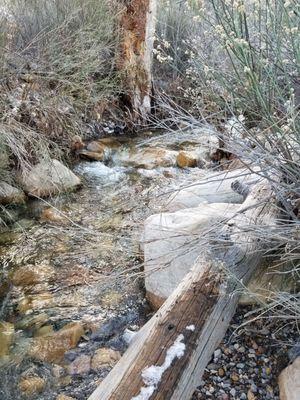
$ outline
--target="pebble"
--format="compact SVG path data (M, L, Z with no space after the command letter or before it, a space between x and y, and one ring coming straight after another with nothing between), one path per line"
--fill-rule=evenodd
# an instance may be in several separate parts
M299 336L296 328L291 331L290 327L279 329L273 329L278 333L274 336L276 340L269 335L262 335L262 330L261 321L257 320L249 324L252 328L248 330L237 330L238 326L245 321L242 313L237 312L234 318L234 323L230 326L224 339L219 348L215 350L211 360L206 369L202 378L202 386L197 391L191 400L210 398L217 400L279 400L279 395L277 382L278 368L285 368L279 364L280 358L283 354L287 354L288 349L291 345L284 345L288 340L297 342ZM200 397L195 397L198 393Z

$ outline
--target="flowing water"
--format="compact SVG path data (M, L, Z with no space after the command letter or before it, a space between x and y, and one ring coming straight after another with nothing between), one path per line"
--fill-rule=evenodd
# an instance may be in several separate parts
M63 393L77 399L86 399L92 392L127 346L123 336L124 329L137 330L146 321L148 311L144 295L143 283L140 277L142 270L142 256L138 245L144 219L155 210L156 194L168 186L174 187L191 175L197 177L197 168L182 170L172 167L159 167L152 169L125 166L125 161L140 148L167 141L166 137L147 136L142 139L127 141L109 163L82 161L75 166L75 172L82 177L83 185L79 191L44 200L31 200L23 210L11 210L15 222L0 236L1 272L0 295L1 299L0 318L0 400L32 398L53 400ZM109 352L95 365L97 360L93 358L99 348L112 349L114 353Z

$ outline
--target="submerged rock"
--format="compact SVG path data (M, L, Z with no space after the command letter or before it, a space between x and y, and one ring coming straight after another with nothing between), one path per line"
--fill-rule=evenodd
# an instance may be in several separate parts
M9 354L9 350L14 338L15 331L14 329L14 325L8 322L0 322L0 358Z
M55 399L58 400L75 400L74 398L63 394L61 394Z
M176 165L176 160L178 152L172 150L168 150L164 148L156 147L148 147L150 148L137 149L128 151L124 151L117 155L118 159L123 165L137 168L152 169L159 167L171 167Z
M19 177L20 182L24 189L30 196L45 197L57 194L65 191L72 190L80 186L81 182L79 178L68 168L59 161L54 159L55 160L44 160L33 167L30 171L23 174Z
M97 350L96 351L91 362L91 366L93 370L96 370L107 367L112 367L120 360L121 356L119 352L112 349L106 348L101 348Z
M300 357L297 357L294 362L282 371L279 377L280 400L300 400Z
M148 300L155 309L160 307L166 298L170 295L193 265L211 234L221 228L226 219L231 218L238 209L238 205L220 204L202 204L198 207L178 211L174 213L164 213L153 215L146 219L144 226L144 235L143 239L144 257L145 283Z
M49 265L45 265L28 265L18 268L13 274L12 279L12 283L16 286L21 286L23 287L41 283L53 281L55 278L55 269Z
M25 202L25 197L26 199L25 193L21 190L12 186L9 184L1 180L0 185L0 204L6 205L7 204L21 204Z
M21 378L19 385L20 390L25 396L29 397L34 396L42 392L46 386L46 382L43 378L36 376L32 377L27 377Z
M49 222L62 225L65 225L69 223L69 220L65 217L63 213L59 212L59 211L52 207L45 208L42 212L40 219L43 222Z
M68 373L71 375L81 375L89 372L91 367L91 357L87 355L80 355L67 367Z
M38 360L50 362L59 363L63 358L65 353L69 350L76 347L80 339L84 334L84 330L82 325L78 322L73 322L66 325L58 331L53 333L48 336L39 337L34 339L29 351L29 355L34 358Z

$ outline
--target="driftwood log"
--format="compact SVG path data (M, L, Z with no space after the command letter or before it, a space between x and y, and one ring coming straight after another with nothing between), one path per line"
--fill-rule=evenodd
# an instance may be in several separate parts
M254 226L275 226L277 210L270 188L267 183L260 183L254 187L238 213L226 225L216 240L217 245L212 253L203 254L177 288L158 311L137 334L122 358L91 396L88 400L189 400L200 381L205 368L213 352L222 339L233 316L238 302L240 283L246 284L261 262L267 244L255 234Z

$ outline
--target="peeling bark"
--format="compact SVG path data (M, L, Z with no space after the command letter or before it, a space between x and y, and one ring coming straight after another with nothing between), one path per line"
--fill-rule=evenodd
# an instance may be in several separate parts
M121 46L121 55L119 63L119 68L123 76L125 87L128 95L130 106L133 112L133 116L135 120L145 120L151 109L151 102L152 80L151 72L152 56L155 28L156 4L156 0L128 0L125 4L120 23L122 35Z

